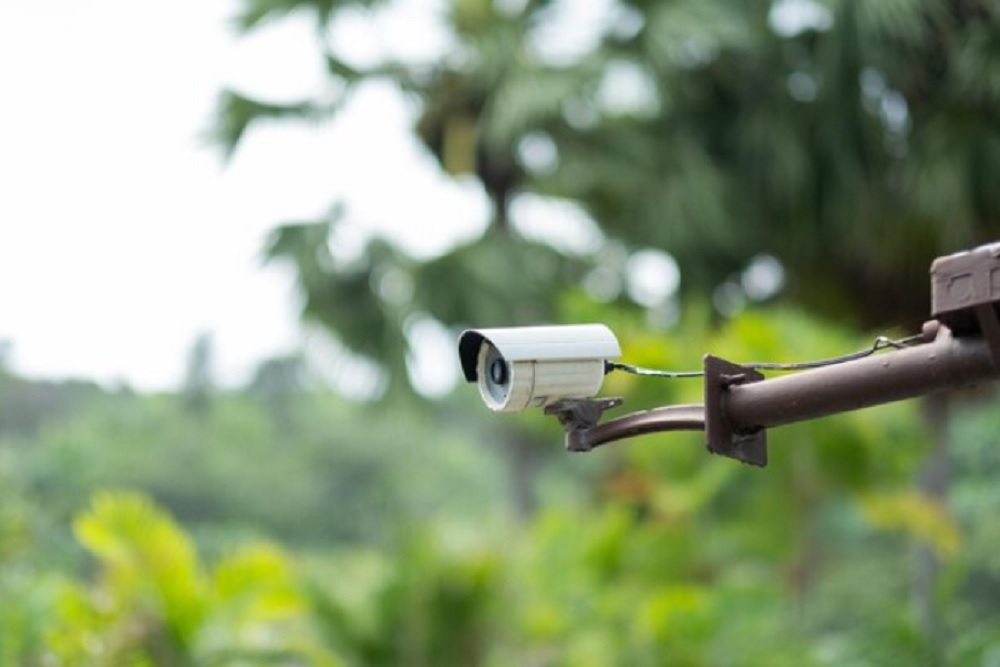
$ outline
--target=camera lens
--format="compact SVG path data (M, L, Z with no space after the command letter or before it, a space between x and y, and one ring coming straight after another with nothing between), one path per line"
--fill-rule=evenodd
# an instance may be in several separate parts
M498 385L505 385L508 380L508 370L507 365L503 359L498 358L491 361L489 371L490 378L492 382Z
M512 387L516 381L514 370L498 349L486 342L481 348L479 363L479 383L481 394L488 405L494 409L502 409L506 406Z

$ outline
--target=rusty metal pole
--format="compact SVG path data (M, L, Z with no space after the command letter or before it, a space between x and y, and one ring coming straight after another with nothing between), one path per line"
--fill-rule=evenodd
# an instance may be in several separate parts
M724 393L724 413L736 432L783 425L896 401L945 390L963 388L1000 377L1000 371L994 361L990 346L982 336L954 337L944 327L933 342L862 359L757 382L730 386Z

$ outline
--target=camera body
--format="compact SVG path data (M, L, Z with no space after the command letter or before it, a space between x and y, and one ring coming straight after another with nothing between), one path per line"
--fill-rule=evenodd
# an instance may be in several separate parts
M599 390L606 372L605 361L621 356L620 346L615 336L607 326L599 324L471 329L462 333L459 339L459 354L464 377L470 383L477 383L484 402L494 411L513 411L548 405L562 399L593 397Z

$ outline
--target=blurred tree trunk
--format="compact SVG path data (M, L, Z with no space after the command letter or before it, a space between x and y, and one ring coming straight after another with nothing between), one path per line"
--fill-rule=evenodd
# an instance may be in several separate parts
M931 438L931 446L917 482L921 494L943 506L947 506L951 468L949 450L949 397L943 393L926 397L922 403L923 418ZM932 650L935 658L939 657L945 642L943 617L936 591L940 565L939 559L932 544L918 543L916 547L912 590L914 610L918 626Z
M510 500L514 515L519 524L524 525L533 517L537 508L537 480L540 467L539 453L536 446L523 432L513 431L505 439L503 456L508 466ZM513 172L509 170L488 169L480 164L480 175L492 206L493 213L492 226L506 234L510 234L509 215L510 194L513 181Z
M184 407L190 413L199 417L203 417L211 410L216 387L215 372L215 350L212 336L206 332L201 332L195 339L189 349L184 379L181 389L181 396Z
M533 516L538 506L537 491L537 481L540 465L540 460L536 445L522 434L514 433L502 443L505 451L503 455L508 467L510 500L515 517L520 524L526 524Z

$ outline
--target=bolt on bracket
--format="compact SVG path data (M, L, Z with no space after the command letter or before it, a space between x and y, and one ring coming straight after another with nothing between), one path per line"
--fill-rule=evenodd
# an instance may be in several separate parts
M729 386L758 382L765 377L757 370L730 362L711 355L704 355L705 419L706 443L709 452L738 460L742 462L762 467L767 466L767 447L766 430L762 428L742 429L735 428L728 417L725 405Z

